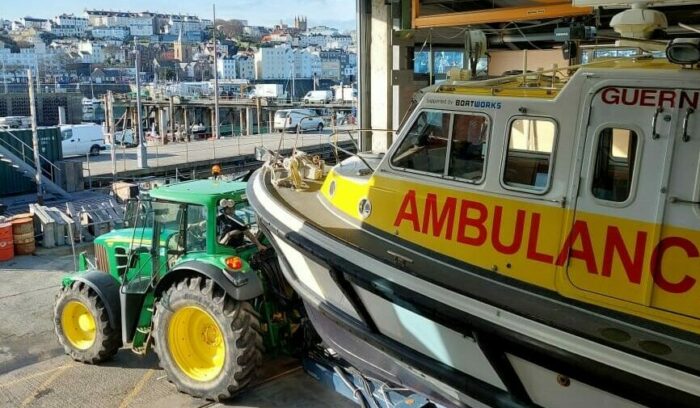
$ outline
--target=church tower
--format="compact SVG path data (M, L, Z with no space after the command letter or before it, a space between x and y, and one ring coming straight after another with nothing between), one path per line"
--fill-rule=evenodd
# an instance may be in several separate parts
M192 52L191 48L188 44L183 41L182 30L180 30L177 41L173 44L174 52L174 58L182 62L190 62L192 56Z
M304 16L295 16L294 23L294 28L302 32L307 30L307 18Z

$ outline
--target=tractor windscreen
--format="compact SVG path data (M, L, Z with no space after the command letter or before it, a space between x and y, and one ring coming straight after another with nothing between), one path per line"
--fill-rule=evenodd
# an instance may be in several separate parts
M187 252L203 251L206 250L206 228L207 212L205 207L200 205L188 204L162 201L158 201L153 203L154 212L160 236L160 244L165 246L170 254L183 254Z
M246 200L241 202L237 202L234 208L235 216L242 221L246 225L247 225L251 232L256 233L258 229L256 216L253 210L250 206Z

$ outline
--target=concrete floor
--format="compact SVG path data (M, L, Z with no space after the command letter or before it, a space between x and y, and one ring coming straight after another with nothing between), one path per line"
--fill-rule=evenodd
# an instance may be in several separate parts
M254 153L255 147L263 146L270 149L286 149L295 146L299 147L325 145L330 141L331 130L325 130L321 133L312 132L300 134L297 141L297 134L285 133L277 133L235 137L227 137L217 140L203 140L187 142L171 143L166 145L154 144L147 145L148 166L153 167L180 165L185 163L200 162L211 160L220 160L237 156ZM77 156L66 158L70 160L83 161L84 177L112 174L111 156L109 151L105 151L98 156L91 157ZM137 149L117 147L116 152L117 172L137 170ZM337 135L337 141L349 140L348 133L344 131L355 127L344 126L337 129L344 130Z
M168 408L213 406L264 407L353 407L354 403L340 396L304 373L297 360L286 358L267 359L258 382L241 395L225 404L213 403L178 393L159 367L154 352L142 357L123 348L113 360L97 366L75 363L64 354L53 333L52 314L53 301L62 276L73 269L72 257L49 252L42 255L18 257L11 261L0 263L0 278L3 283L0 287L0 407L113 407L148 406L152 408Z

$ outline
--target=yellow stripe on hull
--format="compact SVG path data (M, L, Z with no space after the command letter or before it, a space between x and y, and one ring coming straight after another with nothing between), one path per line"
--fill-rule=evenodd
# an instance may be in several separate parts
M590 213L577 213L561 207L559 203L536 202L486 194L481 192L452 189L375 175L365 182L360 182L355 178L347 178L332 171L324 183L322 194L335 208L352 217L380 230L436 252L503 275L556 292L567 297L648 319L700 334L700 284L696 280L700 272L700 231ZM370 201L372 211L364 218L360 211L360 203L364 198ZM331 183L335 183L333 197L328 193Z

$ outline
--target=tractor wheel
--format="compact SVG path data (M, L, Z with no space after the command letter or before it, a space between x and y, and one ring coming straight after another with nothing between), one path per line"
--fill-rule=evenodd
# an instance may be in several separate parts
M179 282L168 289L157 303L154 321L155 349L159 357L161 366L166 372L169 380L174 383L179 391L198 397L213 400L223 400L231 397L247 386L255 377L262 361L263 344L258 315L248 302L238 302L230 297L210 279L194 277Z
M99 363L112 357L121 346L121 336L119 331L111 328L107 311L102 301L96 293L83 283L75 281L72 285L63 287L56 298L54 309L54 326L59 341L66 353L70 355L74 360L92 364Z

